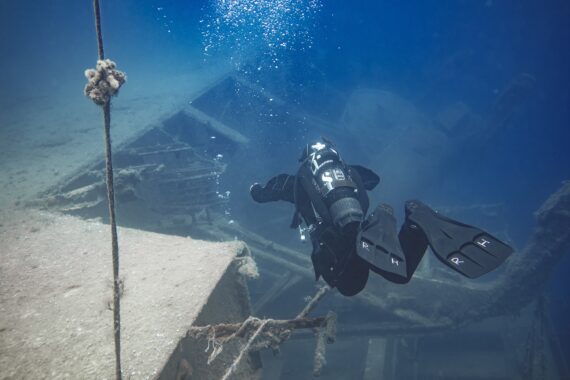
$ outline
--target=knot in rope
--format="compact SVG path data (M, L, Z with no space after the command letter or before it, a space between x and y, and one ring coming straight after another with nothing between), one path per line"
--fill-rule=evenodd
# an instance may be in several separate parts
M108 102L111 96L117 95L118 91L126 80L126 73L116 70L116 63L108 59L97 61L96 69L88 69L85 71L85 75L88 81L83 93L90 98L96 105L103 105Z

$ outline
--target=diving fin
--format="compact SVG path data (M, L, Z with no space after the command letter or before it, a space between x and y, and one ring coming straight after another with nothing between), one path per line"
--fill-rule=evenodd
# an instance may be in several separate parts
M393 210L389 205L381 204L367 217L357 237L357 252L358 256L368 263L373 271L391 280L395 276L403 280L407 278L406 260L399 241L396 226L396 220L393 214Z
M406 214L406 222L416 226L423 231L432 250L438 258L451 268L470 278L476 278L495 269L505 261L515 251L510 246L502 242L493 236L477 228L451 219L441 215L418 200L406 202L405 210Z

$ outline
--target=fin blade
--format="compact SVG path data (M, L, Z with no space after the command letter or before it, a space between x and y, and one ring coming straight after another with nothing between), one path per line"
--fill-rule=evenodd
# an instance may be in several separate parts
M503 263L514 251L511 247L481 229L459 222L441 215L419 201L407 201L406 206L406 214L409 221L417 225L424 232L432 250L438 258L451 268L470 278L477 278L495 269Z
M365 224L357 237L357 252L358 256L368 263L373 271L381 275L386 273L390 274L394 274L403 278L407 277L406 261L398 237L396 229L396 221L389 206L385 205L379 205L369 216Z

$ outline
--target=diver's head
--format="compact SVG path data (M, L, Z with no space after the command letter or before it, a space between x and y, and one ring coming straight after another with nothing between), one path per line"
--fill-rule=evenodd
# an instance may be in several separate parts
M364 189L359 190L357 185L352 178L348 167L341 158L335 146L329 141L323 138L323 142L318 142L306 146L300 160L305 167L310 170L314 189L312 193L321 198L330 216L331 222L344 233L353 234L364 218L364 212L360 203L358 191L364 191ZM318 206L314 212L319 212Z

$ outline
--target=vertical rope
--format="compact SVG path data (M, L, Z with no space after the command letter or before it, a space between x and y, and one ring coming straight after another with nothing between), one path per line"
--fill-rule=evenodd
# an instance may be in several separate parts
M113 310L114 318L114 332L115 348L116 370L116 379L120 380L122 378L121 361L121 344L120 340L121 336L120 313L120 291L121 285L119 275L119 256L118 241L115 212L114 197L114 189L113 172L111 148L110 127L110 101L103 105L106 154L106 172L107 192L109 207L109 212L111 228L112 246L113 276L113 283L114 287L113 296L114 305Z
M119 277L119 259L118 240L115 213L115 206L112 158L110 127L111 119L110 110L111 102L110 97L103 103L104 129L104 135L106 155L106 179L112 242L113 280L113 303L115 358L116 380L122 380L121 360L120 323L120 291L121 285ZM104 60L104 53L103 40L101 31L100 12L99 0L93 0L93 4L95 16L95 22L98 46L98 52L99 60Z
M99 60L103 60L104 58L104 51L102 35L101 31L100 12L99 0L94 0L93 3L94 10L95 16L95 23L96 31L98 46L98 52Z

